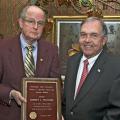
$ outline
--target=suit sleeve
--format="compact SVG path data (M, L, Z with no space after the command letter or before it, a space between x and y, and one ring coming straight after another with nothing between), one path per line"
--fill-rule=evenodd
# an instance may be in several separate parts
M11 88L6 84L5 84L3 80L4 69L4 65L3 61L4 63L2 56L3 52L0 46L0 104L7 105L9 105L9 99L10 101L9 96L10 92L12 88Z
M103 120L120 120L120 75L119 75L118 79L119 77L119 79L115 80L112 86L109 96L109 102L111 106L110 109L109 107L106 113L103 118Z

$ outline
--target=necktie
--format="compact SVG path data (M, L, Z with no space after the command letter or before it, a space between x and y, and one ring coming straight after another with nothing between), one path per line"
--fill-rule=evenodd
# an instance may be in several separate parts
M30 46L30 45L26 47L27 53L26 51L25 63L25 65L24 63L26 77L34 77L35 71L35 67L33 55L33 46Z
M80 90L80 89L84 82L88 74L88 65L89 63L87 58L85 61L84 59L84 65L83 70L79 84L77 90L77 95L78 93Z

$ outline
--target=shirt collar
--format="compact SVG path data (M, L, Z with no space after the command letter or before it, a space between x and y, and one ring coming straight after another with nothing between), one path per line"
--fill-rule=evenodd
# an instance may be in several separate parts
M89 64L90 64L96 61L96 60L102 51L100 53L95 56L88 59ZM82 62L87 59L84 55L83 55L81 59Z
M26 45L27 47L28 45L24 37L23 38L23 34L20 35L20 40L22 49L26 49ZM34 49L36 49L38 43L37 42L36 40L32 45L33 45Z

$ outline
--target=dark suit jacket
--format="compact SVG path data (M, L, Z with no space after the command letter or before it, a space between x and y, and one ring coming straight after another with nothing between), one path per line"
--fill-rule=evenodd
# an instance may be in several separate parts
M2 40L4 41L0 43L0 119L3 120L20 120L20 108L13 99L10 105L9 104L9 94L12 88L13 89L20 91L21 91L21 81L23 77L25 77L24 65L22 55L22 51L21 49L19 37L18 37L16 38L15 38L7 40ZM59 68L58 48L46 41L41 39L41 40L38 41L38 55L36 69L35 77L60 77Z
M74 101L74 95L75 89L76 79L78 68L82 54L80 53L73 56L68 60L67 72L64 84L64 92L62 104L62 111L65 118L65 120L120 120L120 59L117 57L111 55L103 50L102 52L96 61L94 65L90 71L80 91Z

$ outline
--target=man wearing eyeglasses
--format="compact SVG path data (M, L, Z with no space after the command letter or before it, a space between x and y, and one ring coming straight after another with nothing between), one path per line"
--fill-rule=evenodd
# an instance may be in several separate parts
M27 102L25 98L22 96L21 91L21 84L22 78L27 77L40 77L44 78L45 77L56 78L60 77L59 68L59 64L58 51L57 47L45 40L42 36L46 20L46 16L43 10L36 6L32 5L30 6L26 6L22 11L20 15L20 17L18 21L21 29L21 33L17 37L8 39L7 40L3 40L0 45L0 97L0 120L21 120L20 114L21 108L21 104ZM30 53L32 56L32 61L31 63L29 59ZM28 52L30 47L30 45L32 49L31 51L33 52ZM31 64L28 68L28 64L32 63ZM28 56L25 54L29 53L29 55Z
M120 59L119 57L114 55L108 51L106 46L107 40L107 28L102 19L95 17L90 17L81 23L80 30L80 37L79 41L81 50L80 53L78 53L69 58L67 68L67 72L65 78L64 84L64 88L62 104L62 112L65 120L119 120L120 118Z

